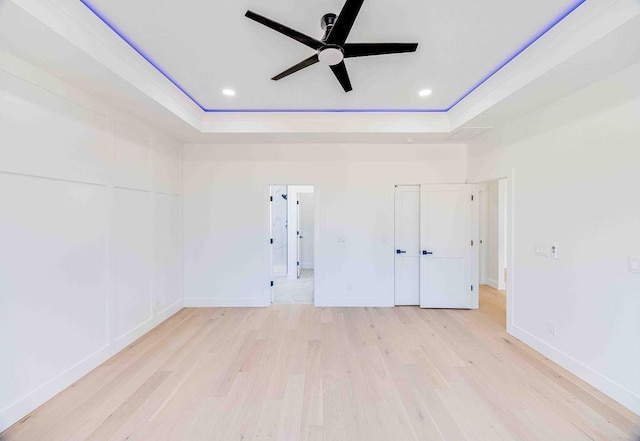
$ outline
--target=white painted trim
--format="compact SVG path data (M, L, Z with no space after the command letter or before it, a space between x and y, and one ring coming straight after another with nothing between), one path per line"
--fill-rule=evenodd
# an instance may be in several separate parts
M497 290L499 290L499 285L498 281L492 278L487 277L486 280L486 285L487 285Z
M279 113L275 114L263 113L248 113L244 114L224 113L203 113L201 133L240 134L246 133L261 134L298 133L305 134L328 133L341 133L345 134L360 133L373 133L378 134L401 133L413 134L434 133L447 134L451 132L448 113L366 113L362 114L354 113Z
M181 301L165 310L163 314L159 315L153 320L149 321L143 328L139 328L138 332L129 334L115 345L108 344L32 392L0 411L0 433L6 429L66 388L84 376L145 334L182 309Z
M513 325L511 334L532 348L605 394L637 414L640 415L640 396L609 378L604 376L572 357L516 325Z
M19 7L76 47L106 67L146 95L196 129L201 129L203 111L150 64L144 60L116 34L105 26L80 2L24 0L11 0Z
M506 292L506 332L513 335L512 331L514 320L514 307L516 296L516 279L517 269L515 266L515 251L514 229L515 221L514 217L515 211L515 193L516 189L515 185L516 175L515 169L512 168L510 172L507 176L491 176L476 183L476 185L481 185L487 182L502 179L506 179L507 185L507 218L506 222L507 234L507 266L509 273L509 288ZM496 281L496 287L498 286Z
M96 343L100 348L17 400L0 410L0 433L83 376L182 309L182 290L178 301L156 312L153 300L157 294L154 280L150 281L152 284L150 312L151 316L132 330L116 339L116 295L115 290L116 278L113 248L115 231L113 199L114 188L120 188L147 193L152 199L155 191L151 182L148 189L120 187L115 185L115 147L116 125L120 124L142 133L148 138L149 155L156 151L152 140L162 139L178 146L178 142L153 127L62 81L0 49L0 71L34 87L38 88L59 99L93 112L105 118L104 130L108 133L104 146L108 151L108 172L101 181L91 182L80 179L68 179L58 176L37 175L28 173L0 171L4 173L34 178L91 185L105 188L105 209L108 217L106 221L105 254L106 271L108 275L106 285L107 295L106 314L106 341ZM179 277L183 277L182 254ZM155 166L150 156L149 167ZM153 209L151 199L149 209ZM183 163L180 157L180 168ZM151 248L155 249L153 242Z
M507 265L509 273L509 288L506 292L506 313L507 315L506 320L507 332L512 334L513 330L514 316L514 308L516 300L516 281L515 254L515 210L516 174L515 169L512 168L510 173L507 177L507 220L506 224L507 232Z
M395 306L393 301L390 303L381 303L381 298L375 298L334 297L330 298L325 298L320 302L316 301L315 306L318 307L389 307L391 308Z
M62 0L10 0L62 37L196 129L204 133L302 133L306 134L317 133L449 133L551 70L640 14L640 4L635 0L601 0L583 4L539 40L450 111L445 113L417 114L341 114L321 113L299 114L242 114L206 113L108 28L81 3Z
M208 308L215 307L267 307L271 306L270 297L266 303L264 298L261 300L255 297L248 298L226 297L221 298L185 298L183 303L185 308L197 308L204 307Z
M455 107L447 113L452 131L469 121L497 104L535 80L560 65L573 56L640 14L640 3L635 0L602 0L594 2L586 2L538 40L523 53L498 72Z
M269 283L276 275L273 271L272 264L271 245L270 241L271 235L271 203L270 199L271 193L271 187L275 185L287 186L287 193L290 194L289 187L310 187L301 193L314 193L313 209L314 213L314 244L319 243L320 231L318 226L320 218L319 201L319 191L318 186L314 183L297 185L291 184L275 184L271 183L266 188L266 200L269 205L267 205L266 216L265 247L264 249L266 274L270 277L266 284L268 287L266 297L266 305L259 302L249 302L254 304L245 305L254 307L269 306L273 303L273 288ZM316 273L313 280L314 288L313 293L314 301L314 305L318 306L316 302L318 290L318 277L316 254L316 249L314 245L314 264L310 265L305 269L314 269ZM216 304L210 306L235 306L234 299L229 299L228 304L220 305ZM292 208L288 205L287 214L287 221L290 226L290 220L288 217ZM287 232L288 246L290 241L289 231ZM289 263L290 249L288 250L287 258ZM301 268L305 268L308 264L301 264ZM287 272L283 275L288 277ZM292 267L288 263L287 267Z
M314 267L313 263L301 263L301 268L304 269L313 269Z

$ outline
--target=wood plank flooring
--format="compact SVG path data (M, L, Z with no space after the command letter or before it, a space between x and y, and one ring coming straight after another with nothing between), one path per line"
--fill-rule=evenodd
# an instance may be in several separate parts
M383 308L314 308L308 305L282 305L264 309L185 309L77 382L0 435L1 441L114 440L347 440L352 441L467 440L480 441L503 440L636 440L638 417L504 332L505 313L504 294L483 286L479 311L421 310L415 307Z

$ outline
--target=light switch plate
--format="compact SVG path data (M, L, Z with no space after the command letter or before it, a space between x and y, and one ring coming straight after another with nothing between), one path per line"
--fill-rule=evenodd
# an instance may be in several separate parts
M629 272L633 273L637 273L640 274L640 258L636 257L629 257L628 264L628 268Z
M536 245L535 248L535 254L539 256L545 257L549 257L549 252L547 247L545 246Z

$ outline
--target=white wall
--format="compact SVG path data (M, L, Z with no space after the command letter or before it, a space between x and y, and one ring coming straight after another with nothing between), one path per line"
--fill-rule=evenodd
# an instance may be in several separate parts
M0 349L0 432L181 308L180 173L180 148L178 144L139 122L4 53L0 53Z
M299 194L300 208L300 235L302 236L301 241L300 260L302 269L313 269L314 265L314 232L315 234L314 219L315 215L314 210L314 193Z
M498 130L481 144L469 147L469 174L471 183L507 176L511 177L509 209L514 228L511 239L513 265L509 265L509 284L511 319L510 332L633 410L640 414L640 275L627 272L628 256L640 256L640 105L640 65L636 65ZM536 244L548 247L555 243L559 246L559 259L535 255ZM556 334L550 332L549 323L555 324Z
M269 184L291 182L314 185L317 236L315 242L315 301L318 306L394 306L394 184L401 184L466 182L466 145L297 145L285 146L263 145L185 145L184 150L184 240L185 304L193 306L220 305L267 305L269 301L269 213L268 208Z

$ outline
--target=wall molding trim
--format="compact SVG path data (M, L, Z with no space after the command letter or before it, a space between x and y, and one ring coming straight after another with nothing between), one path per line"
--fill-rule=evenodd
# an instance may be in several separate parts
M254 307L259 308L271 306L270 302L266 302L257 297L245 298L224 297L222 298L184 298L184 308L202 308L200 307L208 308L221 307L225 308L232 307Z
M373 307L390 308L395 307L394 303L386 303L379 301L382 299L372 297L368 298L352 297L334 297L330 298L323 298L319 303L316 298L314 307Z
M640 416L640 396L631 391L613 380L595 371L579 361L525 330L514 324L509 333L530 347L608 396Z
M500 290L498 281L492 278L488 277L486 279L486 284L491 287L497 290Z
M130 333L113 345L106 345L38 388L0 411L0 433L6 429L75 382L79 380L98 366L117 354L129 345L159 325L182 309L181 300L135 330L137 331Z

